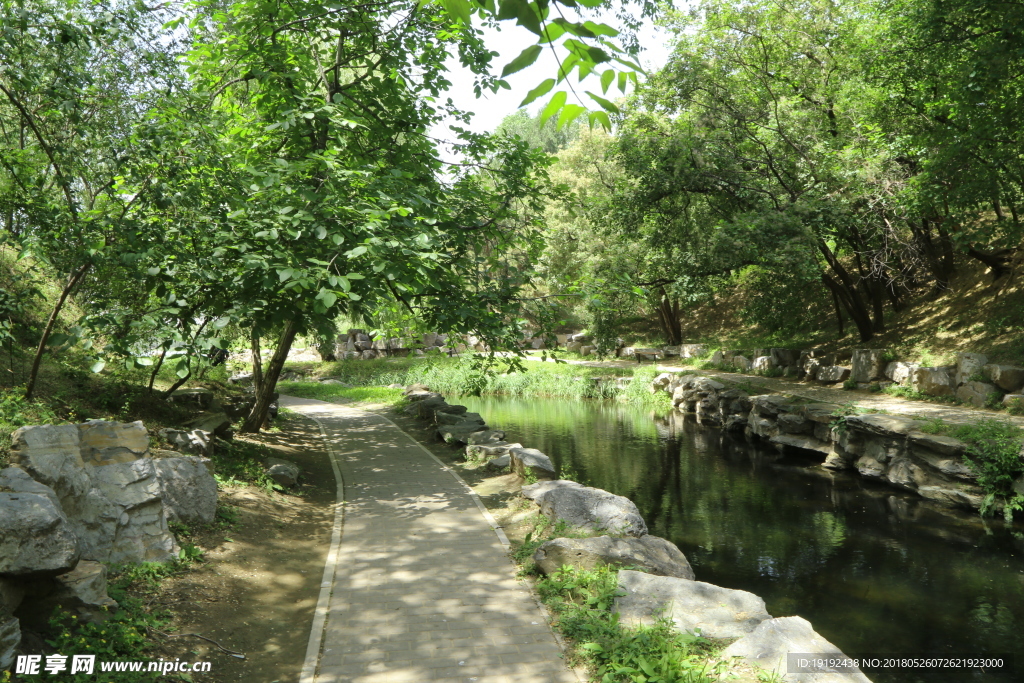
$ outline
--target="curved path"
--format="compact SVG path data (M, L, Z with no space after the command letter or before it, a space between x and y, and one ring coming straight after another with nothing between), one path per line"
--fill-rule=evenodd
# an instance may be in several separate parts
M309 399L281 396L280 404L319 423L338 483L338 502L332 541L300 683L420 683L446 681L464 683L576 683L578 677L566 667L544 612L527 585L515 578L516 569L507 555L507 540L468 484L387 418L344 406Z

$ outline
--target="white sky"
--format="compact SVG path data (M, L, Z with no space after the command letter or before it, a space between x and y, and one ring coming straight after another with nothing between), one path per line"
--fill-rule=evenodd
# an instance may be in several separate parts
M529 91L546 79L556 75L558 63L550 50L546 49L532 66L506 78L512 90L501 89L498 93L485 92L479 100L473 94L473 75L469 70L462 67L456 58L449 59L449 79L453 84L448 94L458 107L476 113L468 128L476 132L489 132L494 130L505 116L514 112ZM511 21L503 21L501 31L487 30L485 34L486 45L501 55L493 61L498 71L530 45L536 43L537 36ZM666 63L669 52L666 34L649 23L640 33L640 43L644 48L640 55L640 64L646 69L658 69ZM591 74L576 91L590 90L600 95L600 82L595 74ZM452 135L447 123L434 129L431 134L440 139L449 139ZM550 100L550 93L526 107L532 115ZM608 91L611 100L620 94L614 85ZM585 102L577 102L592 109L598 105L587 98ZM614 18L603 21L614 26ZM572 82L575 87L577 77L574 71ZM563 50L559 58L566 56Z

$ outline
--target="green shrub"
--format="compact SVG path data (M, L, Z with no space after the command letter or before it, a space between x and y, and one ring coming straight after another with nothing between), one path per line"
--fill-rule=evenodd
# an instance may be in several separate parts
M858 388L858 383L853 379L848 379L843 382L843 390L854 390Z
M1003 501L1005 518L1011 522L1014 512L1024 509L1024 498L1013 490L1013 483L1024 474L1024 460L1021 456L1024 445L1024 433L1019 427L996 420L986 419L972 424L949 428L948 433L967 444L965 458L977 476L979 484L987 494L981 514L986 514L997 500Z
M1015 399L1011 399L1006 405L1007 412L1012 415L1024 415L1024 400L1017 398Z
M663 619L653 625L627 628L618 623L618 614L611 610L617 591L617 569L605 565L592 570L564 567L538 582L537 587L542 599L556 615L556 627L570 639L573 661L587 665L595 680L640 682L661 681L668 683L710 683L715 673L706 661L711 650L709 642L700 637L676 631L671 623Z

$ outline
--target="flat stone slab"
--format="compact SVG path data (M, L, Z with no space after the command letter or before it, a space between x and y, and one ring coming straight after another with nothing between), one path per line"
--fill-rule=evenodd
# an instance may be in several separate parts
M802 673L788 673L787 655L791 653L814 654L821 657L842 659L846 657L837 647L815 632L808 621L799 617L785 617L764 620L752 631L727 647L721 654L722 660L740 656L760 668L785 674L784 681L798 683L870 683L869 679L855 667L838 669L834 672Z
M541 573L550 574L565 565L586 569L604 565L631 566L651 574L694 580L694 573L686 558L676 545L665 539L650 535L646 535L638 538L602 536L582 539L556 538L541 545L533 556L534 561Z
M615 599L614 608L623 624L653 624L660 616L669 619L679 631L689 633L699 630L702 635L713 638L732 638L741 637L751 632L763 621L771 618L761 598L749 592L724 588L711 584L679 578L660 576L629 570L620 570L619 575L619 588L626 594Z

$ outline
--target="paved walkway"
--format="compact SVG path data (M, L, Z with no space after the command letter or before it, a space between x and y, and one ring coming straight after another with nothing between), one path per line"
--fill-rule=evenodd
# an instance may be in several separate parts
M301 683L421 683L425 682L492 683L577 683L577 677L566 667L543 610L536 602L528 586L515 578L515 570L506 550L507 541L466 483L387 418L339 405L314 400L282 396L279 404L319 422L339 480L338 514Z
M780 378L770 378L753 375L696 369L682 364L658 363L656 367L660 371L669 372L692 371L714 378L731 385L747 385L823 403L831 403L839 406L852 403L861 408L926 419L940 419L953 424L965 424L984 419L994 419L1024 427L1024 416L1015 416L1002 412L961 405L906 399L879 392L849 391L831 386ZM632 371L639 365L634 361L582 361L568 360L569 364L579 364L594 367L618 367ZM528 360L541 361L538 356L528 356Z

